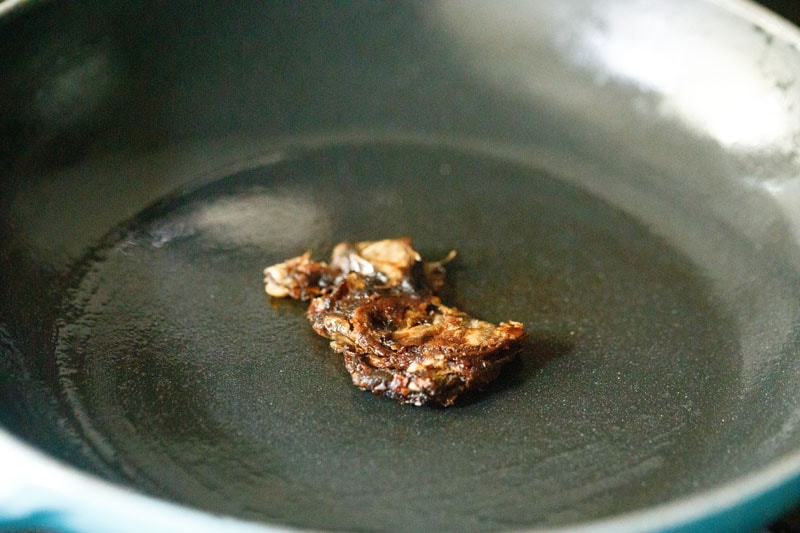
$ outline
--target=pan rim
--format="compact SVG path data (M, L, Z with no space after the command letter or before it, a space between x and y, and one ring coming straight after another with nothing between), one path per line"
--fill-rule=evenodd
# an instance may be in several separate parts
M144 494L81 471L41 452L0 427L0 466L5 475L0 485L0 526L31 527L48 527L71 531L140 531L146 528L151 531L174 531L190 525L194 531L271 532L297 530L283 525L256 522L218 515ZM630 532L673 532L713 526L715 530L740 530L748 525L756 526L777 517L794 503L793 494L800 493L800 452L787 455L756 472L741 477L712 489L614 517L570 524L555 528L521 529L533 533L553 533L571 531L582 533Z

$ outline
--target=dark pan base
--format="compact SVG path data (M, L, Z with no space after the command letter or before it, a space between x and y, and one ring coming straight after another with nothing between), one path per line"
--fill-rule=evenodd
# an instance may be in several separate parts
M553 526L614 515L705 488L737 475L730 460L753 453L750 442L722 457L743 399L739 322L713 272L670 238L549 170L474 151L407 143L366 143L291 150L273 163L217 176L206 185L164 198L118 228L76 266L57 324L55 354L62 394L92 452L116 477L145 492L213 512L293 526L342 530L484 530L511 527ZM521 320L530 332L523 356L490 387L448 409L404 407L353 388L341 360L308 325L303 303L270 300L263 292L261 268L311 249L318 258L326 258L335 243L345 239L376 239L410 235L425 258L436 259L457 248L459 256L449 267L443 299L485 320ZM711 227L696 227L721 249L734 250L738 242Z

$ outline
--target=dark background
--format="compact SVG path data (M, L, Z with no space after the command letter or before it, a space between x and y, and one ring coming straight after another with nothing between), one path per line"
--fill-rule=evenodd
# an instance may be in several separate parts
M800 1L796 0L761 0L756 2L772 10L797 24L800 24Z

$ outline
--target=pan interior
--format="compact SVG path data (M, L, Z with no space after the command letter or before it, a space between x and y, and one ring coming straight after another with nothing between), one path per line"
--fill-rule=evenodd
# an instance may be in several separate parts
M57 326L57 359L63 394L95 452L132 485L145 492L217 513L308 528L367 530L391 525L392 530L470 530L561 525L637 509L705 488L737 473L718 452L729 437L724 426L742 404L740 328L709 272L645 223L544 169L460 149L379 143L298 150L285 159L225 176L199 188L163 199L117 229L80 264ZM487 390L449 409L407 407L365 393L352 386L340 359L308 326L304 303L270 300L262 290L262 268L308 250L323 260L339 240L368 240L409 235L425 258L435 260L456 248L459 257L449 265L443 300L485 320L522 320L531 334L522 357ZM718 248L728 246L724 236L714 234Z

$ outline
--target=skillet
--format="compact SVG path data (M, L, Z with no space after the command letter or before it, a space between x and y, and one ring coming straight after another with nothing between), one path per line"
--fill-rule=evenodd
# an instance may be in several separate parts
M76 2L2 5L2 142L0 354L4 524L80 531L284 528L343 530L670 530L704 528L747 531L776 517L800 497L799 303L796 73L800 70L797 30L756 7L740 2L603 2L546 3L321 4L197 6ZM310 249L321 259L338 240L411 236L425 257L438 258L457 248L443 299L485 319L523 321L530 333L521 358L488 389L449 409L415 409L373 397L352 387L340 361L308 327L302 304L270 301L262 292L261 268Z

